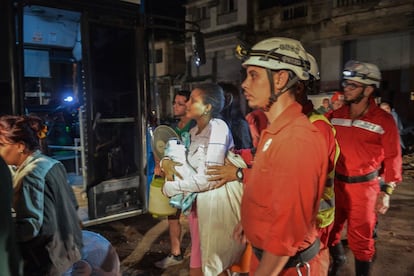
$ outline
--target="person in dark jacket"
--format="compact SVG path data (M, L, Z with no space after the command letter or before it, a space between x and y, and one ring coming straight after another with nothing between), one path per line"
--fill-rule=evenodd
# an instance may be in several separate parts
M67 181L66 171L62 163L41 153L40 148L41 140L46 137L47 130L40 118L33 116L13 116L8 115L0 117L0 155L12 169L13 177L13 195L12 206L15 212L15 219L16 237L24 262L24 275L61 275L77 261L81 259L82 239L82 234L76 210L76 200L72 190Z
M19 276L23 275L22 266L22 261L17 246L14 227L12 219L11 210L12 188L12 180L9 168L2 158L0 156L0 193L1 197L0 204L1 204L0 211L0 248L0 275L7 276Z

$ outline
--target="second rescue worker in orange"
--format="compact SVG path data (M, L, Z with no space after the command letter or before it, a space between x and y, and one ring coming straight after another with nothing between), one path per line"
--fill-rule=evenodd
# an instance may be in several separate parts
M370 63L354 61L348 61L345 66L343 73L343 81L345 105L330 114L330 119L337 132L337 138L341 151L336 167L335 180L335 192L336 206L334 226L330 236L330 251L334 261L330 274L335 276L345 261L345 257L340 238L345 221L347 221L347 234L349 246L355 257L355 271L357 276L369 275L370 268L375 252L375 244L373 233L377 218L375 213L385 214L389 206L389 199L397 183L401 181L402 164L398 130L392 116L379 108L374 101L373 94L380 84L381 74L377 66ZM385 184L380 191L378 172L383 163Z
M317 235L316 216L325 183L327 168L327 151L325 142L321 134L301 111L302 107L294 100L298 82L309 78L309 64L306 53L300 42L289 38L276 37L259 42L252 48L243 64L247 71L247 76L242 85L249 107L263 109L270 124L262 133L256 152L253 167L245 177L241 214L241 224L235 230L234 237L242 242L248 240L252 244L254 252L250 269L251 275L296 275L300 274L319 275L318 256L320 245Z

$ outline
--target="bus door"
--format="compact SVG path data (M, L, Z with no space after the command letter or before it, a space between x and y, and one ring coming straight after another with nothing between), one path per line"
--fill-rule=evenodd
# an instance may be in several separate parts
M37 115L43 118L48 126L48 154L62 162L68 171L68 181L75 191L80 208L80 215L85 225L103 222L135 215L146 211L147 201L146 177L144 171L146 156L145 147L146 103L146 53L147 46L139 12L139 5L117 1L108 6L100 5L98 1L90 1L86 4L69 1L49 1L48 6L32 4L23 6L16 14L17 22L21 22L21 31L17 36L18 52L22 55L21 75L24 113Z

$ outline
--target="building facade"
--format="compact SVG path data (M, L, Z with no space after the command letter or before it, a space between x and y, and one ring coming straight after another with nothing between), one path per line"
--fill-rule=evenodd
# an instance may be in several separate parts
M216 81L224 80L241 83L243 77L240 62L234 54L235 45L242 42L249 45L271 36L285 36L300 40L308 51L317 58L320 68L321 80L320 89L322 93L340 89L341 69L346 61L353 59L377 64L380 68L383 76L382 89L379 98L390 102L401 116L405 125L414 125L414 81L412 77L414 72L414 0L308 0L280 1L258 0L251 1L243 0L189 0L186 5L186 19L199 23L204 34L207 64L191 68L192 76L206 76ZM191 45L187 42L186 57L192 56Z
M186 6L186 20L198 23L204 35L204 43L206 54L206 64L202 65L198 67L191 63L191 79L209 79L215 81L228 81L240 83L241 78L240 74L241 70L240 65L240 60L237 59L234 51L237 44L246 40L246 36L253 30L253 25L249 14L251 1L229 0L210 1L202 0L193 1L189 0ZM187 43L186 52L187 57L191 57L193 53L191 43Z

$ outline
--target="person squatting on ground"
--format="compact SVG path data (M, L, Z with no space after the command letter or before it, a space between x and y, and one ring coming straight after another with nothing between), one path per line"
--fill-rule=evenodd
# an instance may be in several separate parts
M0 121L0 154L8 165L13 167L13 188L14 192L12 205L15 213L16 236L24 262L24 275L61 275L77 261L81 259L82 235L76 209L76 199L67 181L66 171L62 163L42 154L40 150L40 140L46 137L46 128L39 117L32 116L1 116Z
M163 259L159 261L155 262L155 266L159 268L164 269L170 266L182 263L184 259L181 250L181 238L182 230L180 221L181 211L178 209L176 214L168 216L169 234L171 250L169 255ZM186 104L190 96L191 91L184 90L180 90L175 93L173 104L173 111L174 119L179 120L170 125L181 138L182 140L186 138L190 129L195 125L195 122L186 116ZM158 161L154 163L156 164L156 175L160 175L162 174L159 170L159 166L157 166Z
M120 260L115 248L106 238L97 233L85 230L82 230L83 245L82 254L83 259L74 263L72 267L61 276L121 276L120 265Z
M161 161L160 165L167 179L163 189L164 194L170 197L180 193L192 193L197 192L196 198L192 205L189 220L191 240L190 275L219 275L239 259L244 249L244 245L239 244L231 238L234 227L240 219L239 213L242 188L241 183L237 185L225 185L217 189L213 189L215 183L209 181L206 175L201 173L206 165L222 165L227 152L234 146L230 131L226 123L218 117L224 105L224 96L222 88L216 84L199 84L192 90L190 99L187 103L187 116L196 121L196 126L190 130L191 140L187 155L187 161L195 170L188 176L181 176L174 167L179 164L166 158Z
M341 151L336 167L335 180L335 192L336 206L334 226L330 235L330 252L333 259L333 264L330 275L337 275L339 269L345 262L345 257L341 239L341 233L346 221L348 244L355 257L355 269L356 275L369 275L370 268L375 252L375 241L373 237L373 233L377 218L376 213L385 214L389 207L390 197L397 183L402 180L402 161L398 130L392 116L381 109L376 104L373 97L374 92L380 86L381 74L377 66L370 63L355 61L350 61L345 64L343 72L343 83L345 105L331 113L329 117L337 132L337 138ZM383 163L385 185L380 188L378 173Z
M299 81L309 79L309 62L303 46L296 40L276 37L259 42L252 48L243 64L247 71L247 76L242 85L249 107L263 108L270 124L262 133L256 152L253 166L245 178L241 215L241 224L236 227L234 234L235 239L242 242L247 240L252 244L254 252L250 268L252 275L296 275L300 272L319 276L318 254L320 247L316 223L316 216L325 184L327 168L327 154L326 143L318 130L309 121L301 111L302 107L295 101L295 95Z

